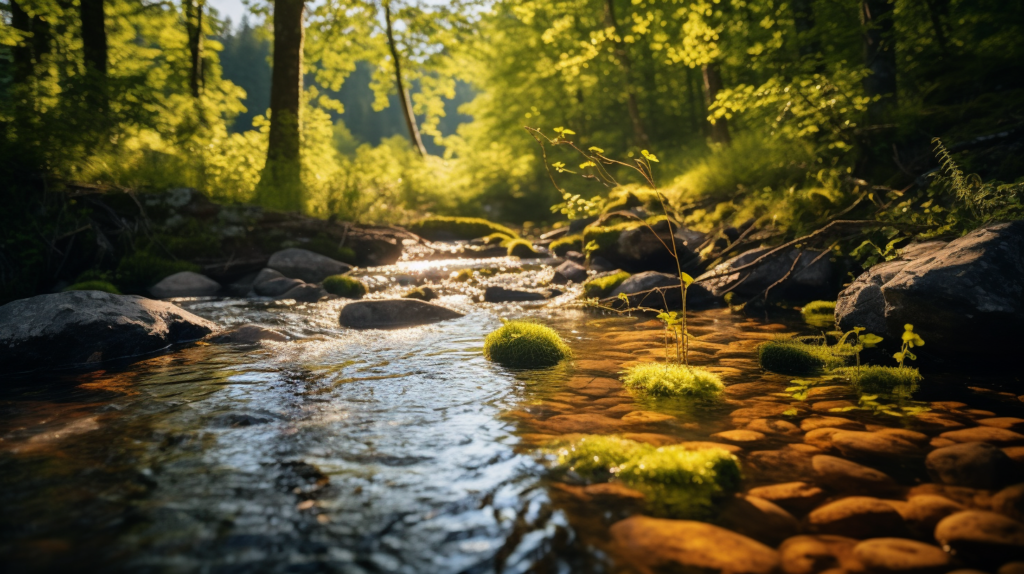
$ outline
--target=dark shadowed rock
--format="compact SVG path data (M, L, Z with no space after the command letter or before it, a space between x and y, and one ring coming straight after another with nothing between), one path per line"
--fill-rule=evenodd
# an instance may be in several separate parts
M506 302L519 302L538 301L547 299L550 296L546 293L521 290L508 289L500 286L494 286L485 288L484 301L493 303Z
M787 511L770 501L754 496L738 496L722 504L717 523L722 526L773 547L797 533L800 528L799 522Z
M1012 479L1013 469L1012 460L1001 450L988 444L977 442L969 442L935 449L926 456L926 465L930 473L936 480L949 485L989 489L998 487Z
M820 488L805 482L788 482L757 487L750 490L749 495L767 500L793 513L804 514L820 504L827 498L827 494Z
M191 342L203 338L217 329L216 325L169 303L128 295L117 295L96 291L74 291L45 295L14 301L0 307L0 370L10 372L98 365L103 361L133 357L159 351L177 343Z
M222 286L215 281L201 274L189 271L184 271L168 276L150 288L151 296L161 299L179 297L199 297L216 295Z
M344 273L352 269L351 265L333 259L307 250L296 248L289 248L274 253L270 258L267 265L270 268L278 271L287 277L300 279L310 283L319 283L329 276Z
M831 502L815 510L808 515L808 522L812 529L820 533L861 538L876 536L904 536L908 532L903 519L893 506L883 500L870 497L854 496Z
M265 268L259 272L252 282L252 289L257 295L269 297L277 297L285 293L295 287L303 284L302 280L289 278L274 269Z
M968 510L950 515L939 522L934 533L937 542L950 550L955 556L984 564L997 565L1024 555L1024 524L998 513L978 510Z
M426 324L462 317L462 313L437 305L413 299L387 299L385 300L367 300L350 303L342 308L339 319L341 326L360 329L378 328L383 329L405 327Z
M604 256L618 266L630 272L654 271L673 272L677 269L676 262L668 248L672 246L673 236L669 235L668 223L663 219L651 227L643 226L623 231L619 236L614 248L600 251L600 255ZM689 246L693 239L703 234L689 232L673 223L675 248L679 257L679 263L683 270L694 271L699 259Z
M559 284L565 284L570 282L579 283L585 282L588 276L586 268L579 264L571 260L567 260L555 268L555 274L552 283Z
M612 297L617 297L620 293L631 294L638 293L661 287L679 289L681 285L679 277L671 274L652 271L648 271L632 275L617 287L611 294Z
M716 297L724 296L728 292L735 293L736 297L747 298L759 296L769 287L785 277L792 268L792 273L784 283L772 288L770 295L774 299L783 297L796 300L808 300L813 298L830 297L835 291L831 291L832 279L832 265L828 256L818 258L821 252L791 248L770 257L753 267L735 272L731 271L751 263L773 248L760 248L749 251L725 261L698 278L696 283L707 289Z
M848 460L828 455L820 455L812 457L812 465L818 478L818 482L835 490L847 492L857 492L876 493L892 490L897 486L895 481L884 473Z
M853 549L858 542L851 538L832 535L800 535L787 539L779 548L782 571L786 574L817 574L828 571L835 572L857 572L864 569L853 555Z
M316 302L328 297L330 295L320 286L307 283L302 283L293 287L278 297L278 299L292 299L298 302Z
M1019 521L1024 521L1024 483L1020 483L1003 489L992 497L991 504L993 510Z
M249 324L231 328L220 332L209 338L210 342L225 344L256 344L262 341L271 341L280 342L287 341L288 337L274 330L259 326Z

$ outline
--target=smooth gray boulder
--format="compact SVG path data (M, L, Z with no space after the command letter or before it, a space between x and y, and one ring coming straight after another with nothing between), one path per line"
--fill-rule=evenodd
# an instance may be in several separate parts
M215 295L220 291L221 285L215 281L201 274L189 271L183 271L166 277L150 288L150 292L153 297L162 299L180 297L198 297Z
M359 329L368 329L375 328L382 329L406 327L432 323L462 317L462 313L437 305L414 299L387 299L383 300L365 300L352 302L342 308L339 318L340 326Z
M269 297L278 297L296 287L304 284L303 281L286 277L278 271L264 267L257 275L253 281L252 289L257 295Z
M833 267L828 255L820 257L823 252L790 248L765 259L754 267L733 271L753 262L774 248L765 247L745 252L716 266L696 279L696 283L710 291L716 297L721 297L730 292L741 298L759 297L770 287L769 297L806 300L831 296Z
M666 273L662 273L654 271L649 271L638 273L631 276L622 283L609 295L616 298L620 293L629 294L639 293L651 290L657 288L674 288L679 289L681 285L679 277Z
M484 301L493 303L508 302L524 302L545 300L551 296L547 293L509 289L498 286L493 286L485 288L484 297Z
M98 291L73 291L39 296L14 301L0 307L0 371L11 372L79 367L97 368L104 361L134 357L160 351L174 344L196 341L217 330L217 325L169 303L132 295L116 295Z
M301 283L276 298L280 300L287 299L292 299L298 302L317 302L330 296L325 289L317 285L306 283Z
M927 344L917 353L951 362L958 361L977 364L978 360L1013 361L1020 339L1018 326L1024 318L1024 221L988 225L946 244L932 242L904 250L901 259L872 267L839 295L836 311L837 322L843 331L859 325L892 341L898 341L905 324L911 324Z
M571 260L567 260L555 268L555 273L551 283L558 284L565 284L570 282L581 283L585 281L588 277L587 271L585 267Z
M333 259L304 249L294 248L289 248L273 253L268 262L267 267L275 270L290 278L296 278L308 283L319 283L329 276L344 273L352 269L351 265Z

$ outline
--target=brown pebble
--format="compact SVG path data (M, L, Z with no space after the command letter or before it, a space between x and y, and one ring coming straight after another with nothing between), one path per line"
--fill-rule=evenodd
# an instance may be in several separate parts
M861 572L864 568L853 555L853 549L858 542L852 538L830 535L799 535L786 540L779 546L779 555L783 573L788 574L816 574L835 571L842 572Z
M876 536L903 536L907 534L907 529L901 516L892 505L881 499L861 496L854 496L841 499L824 505L811 512L808 516L808 524L815 532L858 538L866 538Z
M800 424L801 431L807 432L826 427L831 428L851 430L860 430L864 429L864 425L855 421L840 417L824 416L812 416L802 420Z
M750 442L762 440L766 437L764 434L759 432L742 429L733 430L716 433L710 436L733 442Z
M870 572L889 573L908 573L923 574L943 572L951 562L950 556L936 546L902 538L876 538L862 541L854 547L853 554Z
M974 442L984 442L998 446L1014 446L1024 443L1024 435L1006 429L986 426L979 426L977 427L969 428L945 432L940 435L941 438L945 438L959 443Z
M804 514L820 504L826 499L827 495L821 488L807 483L797 481L763 486L754 488L748 491L749 495L770 501L791 512L799 514Z

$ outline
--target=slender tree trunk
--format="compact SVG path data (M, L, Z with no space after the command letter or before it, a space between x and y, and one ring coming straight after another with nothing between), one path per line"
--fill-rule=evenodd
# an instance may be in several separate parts
M801 58L814 57L821 51L821 45L817 40L809 37L815 26L815 20L813 10L813 0L791 0L791 6L794 18L794 24L797 35L798 51Z
M649 148L649 139L641 119L635 95L635 85L633 81L632 66L631 61L623 43L617 39L615 43L615 54L624 75L627 95L627 106L634 134L635 144L642 148ZM617 21L614 10L613 0L604 0L604 22L605 26L614 30L615 34L619 36Z
M191 60L189 83L192 98L199 98L204 84L203 55L203 42L204 36L202 30L204 5L202 0L184 0L184 14Z
M861 7L861 14L864 31L864 55L866 65L871 72L864 80L865 90L868 96L881 96L880 100L869 105L868 115L871 121L878 122L885 116L888 110L897 105L897 70L894 33L893 8L892 0L863 0Z
M33 68L32 53L32 44L27 40L12 48L13 64L13 80L16 87L26 86L32 75ZM11 27L23 33L32 33L31 19L15 0L10 0L11 15Z
M709 63L702 66L706 104L710 110L711 105L716 99L719 92L723 86L720 71L717 64L713 63ZM712 141L716 143L727 144L731 141L728 125L726 118L722 117L717 119L714 123L710 125L710 133Z
M949 0L925 0L926 6L938 44L944 55L950 55L949 45L942 21L942 16L948 14L949 4Z
M105 27L105 19L104 0L80 0L81 37L83 45L83 54L87 70L92 72L102 79L107 76L108 55L107 37Z
M426 157L428 153L423 143L416 121L409 92L404 85L401 69L401 59L394 39L389 0L383 2L385 12L386 32L390 50L394 64L396 86L401 104L402 111L411 141L421 157Z
M302 210L304 206L301 179L300 149L301 137L301 108L304 31L303 20L305 4L303 0L275 0L273 18L274 33L270 105L271 121L266 165L262 174L257 194L259 201L267 207L286 210Z
M687 97L688 103L688 113L690 122L690 126L693 131L701 131L704 124L700 121L701 113L700 114L701 100L700 89L696 84L696 80L694 76L694 69L686 66Z

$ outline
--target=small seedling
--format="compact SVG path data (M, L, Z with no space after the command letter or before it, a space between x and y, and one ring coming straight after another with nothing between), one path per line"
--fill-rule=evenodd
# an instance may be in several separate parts
M908 323L904 326L905 330L902 336L903 343L900 351L892 355L897 361L900 368L904 368L904 361L908 359L913 360L917 359L916 355L909 350L913 348L923 346L925 342L919 335L913 332L913 325Z

